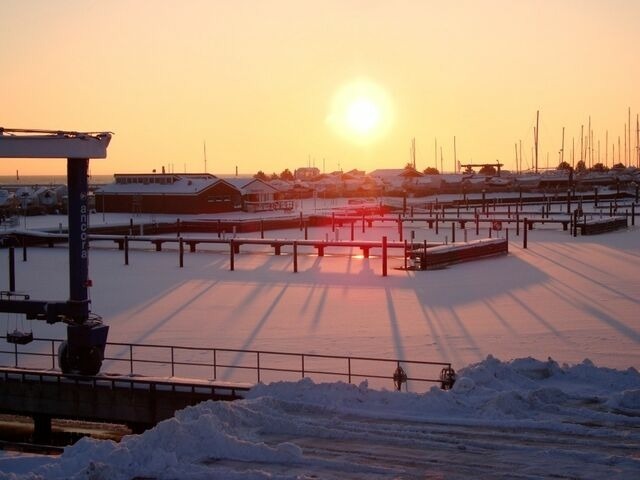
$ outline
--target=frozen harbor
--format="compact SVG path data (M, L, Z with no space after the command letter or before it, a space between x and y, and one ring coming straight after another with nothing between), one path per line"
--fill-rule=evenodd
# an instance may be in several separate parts
M375 254L366 260L359 251L339 251L318 258L313 250L299 253L298 274L292 271L292 255L274 256L272 249L243 248L230 272L228 251L218 246L185 255L185 268L179 268L175 248L156 253L150 245L133 247L127 267L115 245L96 245L91 252L90 267L92 308L111 326L110 341L257 349L451 361L461 377L452 391L431 390L421 394L375 390L364 384L351 386L340 383L315 384L309 380L260 386L251 392L248 399L228 404L207 403L187 410L143 435L129 437L119 444L84 439L60 457L2 457L0 478L273 478L548 478L638 478L640 448L640 326L637 315L640 300L640 232L636 228L592 237L574 237L558 229L547 228L531 231L527 250L511 231L510 253L506 256L425 272L401 271L402 257L389 258L389 276L381 276L381 259ZM28 262L17 262L17 285L37 298L67 298L66 247L28 249ZM63 338L63 326L33 323L35 336ZM392 226L366 230L374 238L398 235ZM414 228L417 239L437 240L433 230ZM271 232L272 236L303 235L295 230ZM322 238L331 228L311 232ZM6 289L7 278L0 278L0 288Z

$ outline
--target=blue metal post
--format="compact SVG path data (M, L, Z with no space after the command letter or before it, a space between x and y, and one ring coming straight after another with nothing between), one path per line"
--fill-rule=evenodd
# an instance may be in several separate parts
M88 287L88 252L89 248L88 233L88 209L87 205L88 185L88 171L89 159L69 158L67 162L68 192L69 268L70 293L69 301L77 304L76 315L74 319L76 323L80 324L87 320L89 312Z

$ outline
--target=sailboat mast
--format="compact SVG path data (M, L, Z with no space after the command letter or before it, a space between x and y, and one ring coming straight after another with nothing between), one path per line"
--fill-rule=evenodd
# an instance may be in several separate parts
M537 111L536 120L536 125L534 133L535 153L535 172L537 175L538 171L538 150L539 120L539 110Z
M457 165L458 165L457 161L456 142L456 138L454 135L453 139L454 155L454 167L453 171L454 173L458 172L458 168Z
M565 162L564 161L564 149L565 127L563 127L562 130L562 137L561 156L561 163Z

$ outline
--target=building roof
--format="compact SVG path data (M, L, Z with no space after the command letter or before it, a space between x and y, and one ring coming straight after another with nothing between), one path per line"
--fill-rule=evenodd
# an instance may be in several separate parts
M114 174L115 182L103 186L96 191L96 193L111 194L172 194L176 195L187 194L196 194L217 184L221 183L226 184L237 190L240 190L233 185L211 174L153 174Z
M255 193L275 193L279 191L276 187L260 179L256 178L227 177L226 177L221 177L221 179L234 186L244 194Z

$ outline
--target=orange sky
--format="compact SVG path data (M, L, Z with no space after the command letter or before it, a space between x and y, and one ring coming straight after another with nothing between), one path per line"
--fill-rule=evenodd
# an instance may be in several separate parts
M573 137L579 150L580 126L592 118L595 157L599 140L604 163L606 129L609 137L609 165L613 143L624 142L624 125L632 108L632 153L635 159L636 115L640 110L640 26L640 2L631 0L484 0L429 1L322 0L157 1L3 0L0 11L0 127L115 131L107 159L91 161L92 174L161 170L204 171L203 144L206 140L207 170L212 173L278 172L312 164L325 171L403 167L410 158L411 138L416 138L418 169L434 166L435 140L442 149L444 171L453 171L453 138L455 134L460 162L504 162L508 168L515 168L514 143L522 140L525 167L531 165L536 110L540 110L540 166L557 166L563 125L565 132L565 159L570 160ZM0 160L0 175L65 173L65 160ZM364 124L347 119L359 97Z

